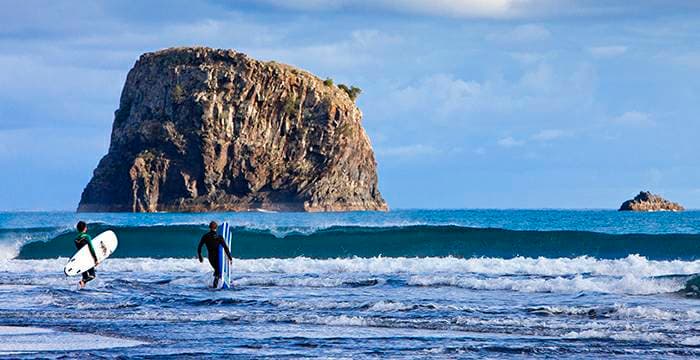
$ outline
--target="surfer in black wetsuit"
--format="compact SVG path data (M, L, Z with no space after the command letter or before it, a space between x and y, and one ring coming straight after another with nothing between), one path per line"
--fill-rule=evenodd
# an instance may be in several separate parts
M80 250L83 246L87 245L93 258L97 265L97 259L96 254L91 242L91 236L87 232L87 224L83 221L78 221L76 228L79 233L75 240L76 249ZM82 288L90 281L96 278L95 269L94 267L82 273L82 278L78 285Z
M225 242L224 238L216 232L218 225L216 222L212 221L209 225L209 232L202 236L198 246L197 253L200 262L203 262L203 258L201 252L203 245L206 245L207 251L208 259L214 271L213 287L217 288L220 277L221 279L221 274L219 270L219 246L222 245L229 262L233 260L229 249Z

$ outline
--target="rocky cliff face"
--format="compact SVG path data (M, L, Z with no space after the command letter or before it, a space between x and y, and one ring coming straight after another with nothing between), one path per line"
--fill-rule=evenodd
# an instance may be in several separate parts
M659 196L647 191L641 191L634 199L625 201L620 207L619 211L683 211L684 209L681 205L667 200Z
M378 189L375 159L369 140L361 124L362 114L347 93L307 72L282 64L258 61L235 51L204 48L174 48L142 55L128 75L114 120L109 152L100 162L82 195L78 211L116 211L139 212L168 211L236 211L254 209L289 211L387 210L387 206Z

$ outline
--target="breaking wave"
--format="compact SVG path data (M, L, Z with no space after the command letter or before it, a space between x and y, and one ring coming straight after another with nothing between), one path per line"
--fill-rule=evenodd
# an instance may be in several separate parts
M428 287L451 287L475 290L492 290L539 293L608 293L642 295L682 292L700 271L700 261L663 261L649 260L638 255L631 255L625 258L614 260L598 260L587 257L553 259L520 257L511 259L478 258L464 259L451 257L443 258L348 258L326 259L297 258L287 259L235 259L233 264L234 272L234 287L293 287L306 288L404 286L423 288ZM125 279L147 275L183 274L170 282L174 285L198 284L208 280L209 265L192 259L167 258L163 259L142 258L122 259L111 259L98 267L100 273L118 273ZM10 274L43 273L55 273L65 264L66 258L40 260L0 260L0 271ZM374 305L373 310L400 309L405 305L384 303ZM540 309L544 313L556 314L567 310L555 309ZM65 281L48 275L45 281ZM666 313L657 316L671 316Z
M631 254L638 254L652 260L692 260L700 251L700 234L611 234L581 231L531 231L468 227L452 225L412 225L408 226L333 226L325 228L288 228L260 229L248 227L234 227L233 253L235 257L244 259L305 257L319 259L354 257L448 257L465 258L484 257L508 259L518 257L572 258L586 256L598 259L613 259L624 258ZM96 234L110 228L118 234L120 245L113 257L185 258L194 256L198 240L206 230L205 226L197 225L112 226L96 223L90 225L91 234ZM51 228L0 229L0 258L43 259L70 256L74 253L73 240L75 233L67 229Z

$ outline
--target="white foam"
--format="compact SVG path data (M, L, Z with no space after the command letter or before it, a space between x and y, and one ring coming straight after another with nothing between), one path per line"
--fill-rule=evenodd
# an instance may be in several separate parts
M614 260L600 260L589 257L565 258L528 258L518 257L510 259L490 258L472 258L466 259L450 257L410 258L399 257L395 258L376 257L368 258L343 258L319 260L302 257L290 259L270 259L236 260L234 266L238 271L249 272L276 272L289 274L363 272L374 274L407 273L474 273L499 275L512 274L527 274L552 276L588 273L595 275L607 275L620 276L630 274L641 276L656 276L676 274L692 274L700 272L700 261L652 261L638 255L631 255L625 258Z
M331 219L325 220L317 220L312 223L304 224L303 226L293 225L281 225L277 223L262 223L252 220L246 221L238 219L233 219L228 221L232 226L241 228L252 231L268 232L278 238L284 238L291 235L311 235L320 231L328 230L332 228L342 228L355 227L367 229L380 228L397 228L415 226L465 226L465 225L452 222L447 222L427 223L419 221L398 220L394 221L360 222L338 220Z
M0 336L13 335L21 335L42 334L51 333L54 331L50 329L31 327L7 326L0 326Z
M526 328L545 328L549 329L556 328L567 328L571 325L557 321L553 321L546 319L534 318L502 317L490 318L488 319L470 316L458 316L454 318L454 323L462 327L470 328L481 327L503 327Z
M679 311L659 309L657 308L645 306L634 306L630 307L623 305L616 305L617 312L613 316L621 318L647 319L654 320L677 321L700 321L700 313L696 310Z
M326 310L345 309L349 309L359 306L355 303L347 302L342 302L319 300L314 300L311 299L303 301L295 301L281 300L272 302L274 305L284 309L309 310Z
M122 272L154 273L187 272L206 272L212 270L207 261L201 263L194 259L179 259L169 258L163 259L141 258L109 258L97 267L99 271ZM0 272L17 273L62 273L64 267L68 260L65 256L54 259L36 260L24 260L10 259L0 260Z
M353 302L343 301L321 300L313 300L309 299L304 301L290 301L286 300L274 301L272 303L279 308L303 310L328 310L351 309L366 308L367 311L380 312L387 312L411 310L416 306L395 301L384 301L384 300L374 303Z
M365 281L368 279L356 279L334 278L298 277L287 278L271 277L244 277L233 281L234 286L275 286L298 287L338 287L354 283L356 281Z
M257 259L234 259L233 266L236 272L301 274L346 273L395 274L399 273L420 274L445 273L474 273L496 275L513 275L524 274L554 276L582 274L613 276L635 275L644 277L700 273L700 260L692 261L660 261L650 260L638 255L630 255L624 258L613 260L601 260L589 257L565 258L530 258L518 257L510 259L490 258L471 258L467 259L447 257L407 258L402 257L392 258L382 257L356 258L314 259L303 257L284 259L271 258ZM106 271L139 272L197 272L208 271L210 267L206 262L200 263L195 259L167 258L163 259L143 258L110 258L98 267ZM58 258L43 260L30 260L0 259L0 271L9 272L54 272L58 269L62 270L68 258Z
M363 317L342 315L318 316L314 315L312 316L302 316L292 317L292 321L298 324L312 324L336 326L371 326L375 324L369 319Z
M598 338L602 339L607 337L606 333L603 331L591 329L580 331L572 331L565 334L561 337L568 339L589 339Z
M14 259L17 255L18 257L20 246L21 248L22 242L18 240L16 241L4 241L0 242L0 260Z
M507 290L523 292L552 292L563 293L590 292L613 293L643 295L673 292L679 290L683 285L682 281L669 279L653 279L640 277L628 274L620 278L598 277L585 277L578 275L571 278L560 277L552 278L493 278L487 279L470 276L450 275L420 275L409 277L408 285L425 286L453 286L478 290Z
M682 345L691 346L700 346L700 336L694 336L685 339L682 341L681 342Z
M2 229L10 231L10 232L0 235L0 260L17 258L23 245L33 242L45 242L65 232L70 231L71 227L57 227L53 229L42 231L23 231L21 228L14 231L7 229Z
M0 260L14 259L19 255L19 251L25 243L32 241L32 239L30 236L18 235L9 239L0 239Z
M640 341L656 343L674 343L673 339L667 335L657 332L635 331L606 331L594 329L589 329L581 331L572 331L563 335L563 338L570 339L609 339L621 341Z
M394 318L386 316L328 315L301 315L291 316L283 315L266 315L255 317L258 321L262 320L274 322L291 322L299 324L311 324L320 325L369 327L426 329L450 329L454 331L471 331L477 329L497 331L493 328L528 328L549 329L547 336L554 335L562 331L570 331L572 325L567 321L536 318L516 318L500 317L487 319L468 316L457 316L448 321L443 318ZM604 331L609 325L596 323L588 323L584 325L592 331Z
M103 349L138 346L146 343L137 340L125 339L92 334L65 332L42 328L30 327L0 326L0 353L9 354L13 353L47 351L67 351Z
M587 316L595 316L599 318L605 318L627 320L639 319L646 320L675 321L700 321L700 312L696 310L692 310L680 311L672 309L662 309L650 306L631 306L624 304L615 304L611 306L601 307L580 307L558 306L545 306L527 309L532 313L539 314L555 315L559 314Z
M236 285L306 286L327 287L350 285L365 281L377 281L381 284L385 280L381 275L407 276L410 285L423 286L455 286L473 289L494 290L508 290L530 292L576 292L580 291L609 293L650 294L678 291L683 288L685 279L681 277L671 278L658 278L658 276L673 274L694 274L700 272L700 261L653 261L637 255L631 255L625 258L614 260L599 260L588 257L550 259L546 258L517 258L509 259L481 258L461 259L452 257L438 258L342 258L321 260L302 257L287 259L235 259L233 265ZM98 272L107 272L149 274L203 274L212 271L208 263L200 263L195 259L110 258L98 267ZM22 260L10 259L0 260L0 272L28 274L44 273L61 274L67 258L43 260ZM284 274L290 276L268 276L272 274ZM315 277L301 277L307 274L316 275ZM518 275L502 277L494 275Z
M369 307L368 311L385 312L404 311L412 309L413 307L412 305L408 305L401 302L385 301L381 301L376 303Z

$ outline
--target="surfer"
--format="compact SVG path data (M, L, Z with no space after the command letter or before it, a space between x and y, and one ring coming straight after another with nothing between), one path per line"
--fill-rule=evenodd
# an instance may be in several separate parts
M78 233L78 235L75 240L76 249L80 250L85 245L89 246L90 253L95 261L95 264L97 264L97 257L94 249L91 242L92 238L87 232L87 224L83 221L79 221L76 226ZM96 278L95 269L94 267L82 273L82 278L79 283L80 288L82 288L90 281Z
M208 259L214 271L213 287L217 289L219 280L221 277L219 266L219 253L218 248L222 245L229 262L233 260L229 249L221 235L217 234L217 230L218 224L213 220L209 225L209 232L202 236L198 246L197 253L200 262L203 262L203 258L201 252L203 245L206 245L207 251Z

